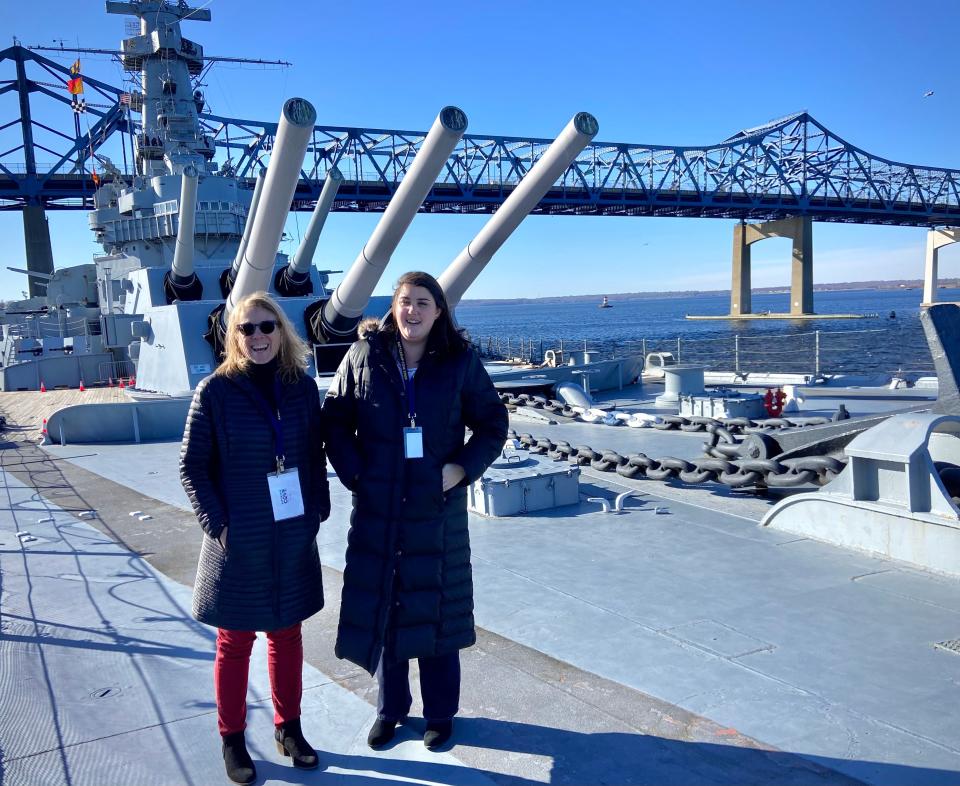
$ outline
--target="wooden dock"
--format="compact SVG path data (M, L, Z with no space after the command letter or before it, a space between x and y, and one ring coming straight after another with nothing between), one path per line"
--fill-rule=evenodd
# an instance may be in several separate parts
M49 419L53 412L68 406L79 404L119 402L124 402L129 400L124 389L113 387L97 388L80 391L76 389L52 390L46 392L30 391L0 393L0 412L7 420L7 431L16 434L17 438L28 438L34 435L38 436L44 419Z

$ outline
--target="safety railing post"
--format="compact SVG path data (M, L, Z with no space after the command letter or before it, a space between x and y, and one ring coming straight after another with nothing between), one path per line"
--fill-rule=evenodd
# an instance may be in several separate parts
M820 350L820 330L815 330L815 355L814 359L815 369L814 378L819 380L821 371Z
M740 355L740 336L735 334L734 339L735 368L735 376L741 376Z

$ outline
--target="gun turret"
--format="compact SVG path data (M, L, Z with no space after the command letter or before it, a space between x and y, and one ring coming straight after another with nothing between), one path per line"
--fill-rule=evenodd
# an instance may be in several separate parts
M454 309L467 289L514 230L547 193L550 188L597 133L599 127L596 119L586 111L576 114L475 237L438 278L450 308Z
M194 270L194 246L198 173L193 164L183 168L181 188L178 230L172 267L167 273L164 280L164 290L168 304L175 300L188 301L201 299L203 287Z
M335 166L327 173L323 188L302 241L289 264L277 273L274 283L276 290L283 296L305 296L313 293L312 283L309 276L309 271L322 228L331 209L338 189L344 177Z
M316 110L306 99L294 98L285 102L277 131L276 138L249 236L234 283L226 302L225 314L229 314L240 299L255 292L267 290L285 222L289 212L298 181L302 164L316 119Z
M410 167L369 239L330 298L311 305L304 314L310 339L316 344L348 341L353 335L373 291L399 242L466 129L468 117L457 107L447 106L439 113Z
M257 177L250 205L248 209L244 229L237 252L231 267L223 271L220 278L221 293L224 298L228 297L236 278L248 242L264 181L264 173L260 172Z

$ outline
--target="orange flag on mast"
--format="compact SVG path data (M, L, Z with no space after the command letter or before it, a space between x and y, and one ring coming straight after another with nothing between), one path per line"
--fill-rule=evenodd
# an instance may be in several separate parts
M81 66L79 57L71 67L70 71L73 76L67 83L68 90L71 94L76 95L82 94L84 90L82 77L80 73Z

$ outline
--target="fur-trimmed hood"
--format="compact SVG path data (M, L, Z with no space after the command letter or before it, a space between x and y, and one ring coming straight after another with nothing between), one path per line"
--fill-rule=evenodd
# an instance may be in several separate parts
M365 339L380 331L381 320L374 317L366 317L358 325L357 330L359 339Z
M389 334L396 330L393 314L389 312L381 318L367 317L361 320L357 327L358 339L362 341L368 339L385 332ZM428 340L426 352L431 355L438 356L447 356L452 350L455 354L461 350L460 345L452 349L443 346L438 339L436 333L432 332ZM464 331L459 331L462 338L462 345L464 349L469 346L469 340ZM390 337L395 340L395 335Z

